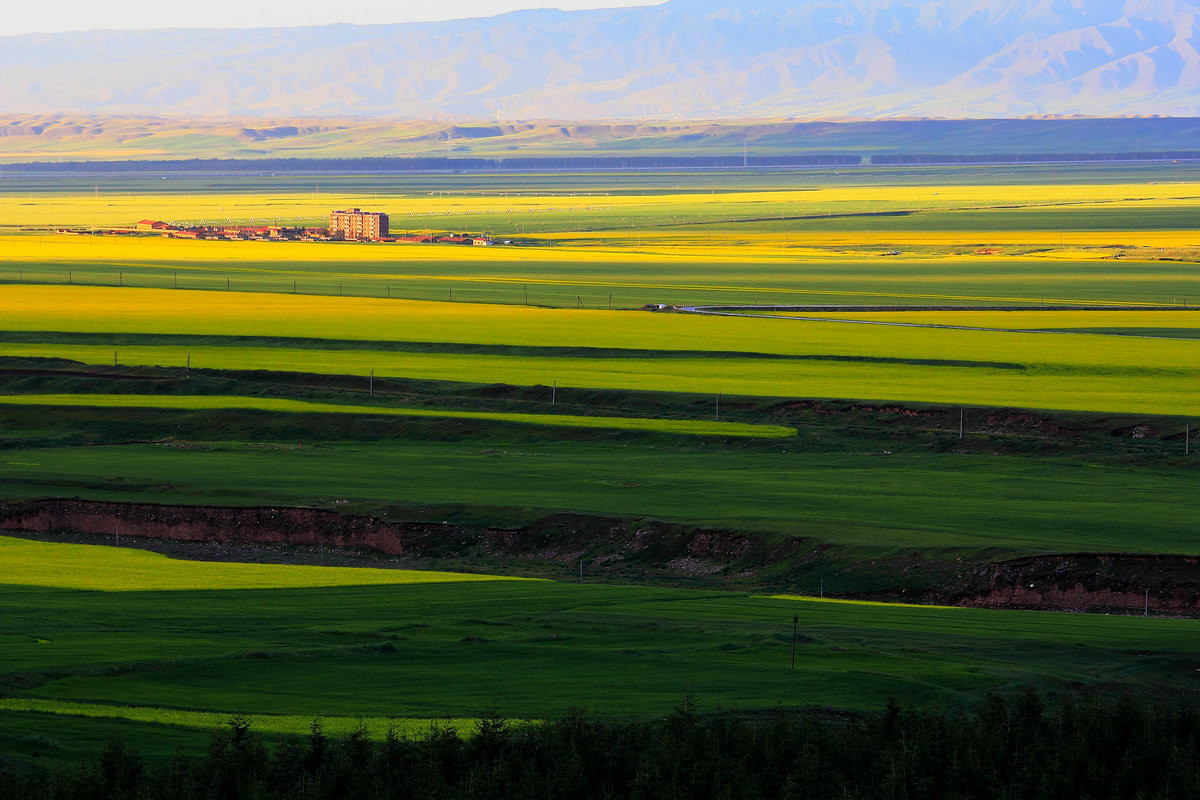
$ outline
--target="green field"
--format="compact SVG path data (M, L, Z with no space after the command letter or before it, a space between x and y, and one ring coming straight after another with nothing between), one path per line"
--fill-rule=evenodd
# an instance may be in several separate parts
M647 518L783 536L798 535L832 545L851 545L880 556L899 550L947 549L956 554L1023 555L1062 552L1200 553L1192 521L1197 508L1192 470L1078 462L1072 459L998 457L984 454L828 453L787 452L786 446L746 451L650 444L634 450L629 442L532 442L475 434L469 444L405 442L256 447L241 443L38 448L0 453L10 498L36 498L60 493L108 500L217 505L351 505L356 509L433 507L439 519L481 524L519 525L560 512L632 519Z
M542 721L579 706L604 717L666 714L692 691L704 710L811 706L878 710L893 696L919 708L971 707L987 693L1031 685L1062 694L1125 688L1140 696L1195 701L1196 492L1200 349L1200 179L1194 167L907 169L720 174L321 177L118 178L101 186L5 173L0 179L0 516L45 531L0 541L0 753L65 762L94 752L113 726L156 760L203 747L209 729L236 713L275 737L300 732L318 715L334 730L418 730L441 718L466 731L481 714ZM515 243L489 248L337 243L210 242L51 233L57 227L90 230L150 217L182 221L318 221L331 207L386 209L396 230L489 231ZM309 513L283 544L237 520L283 508ZM386 553L332 543L376 524L405 532ZM165 543L139 539L138 524L192 515ZM776 313L767 304L885 306L889 311ZM653 304L742 305L740 317L646 309ZM1027 607L1106 610L1114 616L967 608L1009 602ZM792 615L800 616L797 670L789 669ZM205 511L226 528L202 532ZM1141 618L1143 591L1158 618Z
M491 706L510 717L546 719L574 706L611 716L666 713L690 690L704 709L830 704L845 708L880 708L894 695L918 706L971 703L987 690L1031 683L1053 690L1123 684L1154 695L1188 697L1195 693L1194 621L971 610L550 582L474 581L453 585L408 581L406 573L385 584L367 569L359 585L286 588L297 568L260 566L260 574L285 573L271 588L237 588L239 565L217 565L192 589L152 590L166 570L183 580L197 568L131 551L95 547L96 559L80 560L81 547L6 540L0 548L1 575L32 562L60 576L42 586L0 584L0 637L5 649L5 686L14 698L0 701L0 713L15 731L49 729L63 716L125 718L137 744L162 757L159 724L191 729L229 714L278 715L264 722L265 731L279 730L312 716L368 719L376 732L389 716L407 720L475 717ZM791 615L799 615L802 635L795 672L790 669ZM104 593L63 586L91 584L95 569L115 571ZM353 581L354 570L344 570L338 580Z

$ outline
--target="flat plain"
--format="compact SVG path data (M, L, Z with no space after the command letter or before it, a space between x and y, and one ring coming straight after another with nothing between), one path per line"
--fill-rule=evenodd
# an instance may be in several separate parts
M1033 684L1059 693L1113 688L1191 699L1196 691L1193 620L968 608L1004 569L1097 556L1116 565L1085 589L1126 604L1149 588L1161 614L1194 579L1183 564L1198 554L1194 533L1200 330L1200 176L1192 166L1149 168L910 169L788 173L395 177L119 178L100 185L6 174L0 183L0 510L13 515L55 500L191 508L300 508L520 543L353 556L381 569L323 566L324 548L237 549L230 555L305 564L195 564L128 549L99 546L109 528L76 545L5 538L0 550L5 662L0 687L5 751L65 759L94 750L114 724L163 758L176 746L193 747L227 714L248 713L265 732L292 733L317 714L345 727L360 716L377 736L392 716L413 727L448 716L464 726L492 705L509 718L545 719L577 704L607 715L668 712L690 689L704 706L757 711L779 704L879 709L893 695L919 706L972 705L986 692ZM395 230L488 232L504 244L489 248L399 244L191 241L92 234L148 217L187 222L316 224L332 207L387 210ZM657 306L738 305L737 316L704 316ZM787 663L793 614L805 636L795 673ZM1154 559L1180 559L1177 585ZM855 597L918 601L892 605L850 602ZM410 570L471 572L467 581Z

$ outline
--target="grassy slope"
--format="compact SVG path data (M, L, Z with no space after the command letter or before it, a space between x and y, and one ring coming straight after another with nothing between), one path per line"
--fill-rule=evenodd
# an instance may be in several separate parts
M160 563L140 553L103 551L104 563L121 566L109 592L0 586L0 633L6 652L6 680L21 696L60 701L271 714L410 717L473 716L494 702L503 714L526 717L554 716L573 704L611 715L666 712L690 689L705 707L761 708L815 704L878 709L892 694L918 705L968 702L984 691L1030 681L1058 688L1121 681L1139 691L1188 695L1196 690L1191 643L1197 634L1196 621L890 606L704 592L532 582L464 582L450 592L431 584L295 589L146 592L136 573ZM71 547L23 543L17 548L68 574L79 567L58 558ZM788 669L791 614L799 614L804 641L795 673ZM7 570L10 546L0 556Z

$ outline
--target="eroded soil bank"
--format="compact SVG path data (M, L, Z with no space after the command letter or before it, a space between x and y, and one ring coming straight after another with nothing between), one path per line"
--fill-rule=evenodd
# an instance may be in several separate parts
M308 508L183 506L54 499L0 505L0 530L44 538L113 543L118 533L123 541L180 557L213 560L343 564L361 566L433 567L565 578L577 576L581 561L587 579L716 586L815 595L823 587L831 595L997 607L1082 611L1115 610L1175 614L1200 614L1200 557L1164 555L1069 554L994 561L957 558L935 559L917 553L870 560L800 536L790 539L661 523L559 514L520 528L475 527L445 523L396 521Z

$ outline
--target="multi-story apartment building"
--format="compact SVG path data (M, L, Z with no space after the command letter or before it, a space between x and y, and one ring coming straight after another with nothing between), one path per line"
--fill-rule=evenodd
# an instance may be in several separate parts
M331 212L329 230L331 236L341 235L345 240L376 239L387 237L389 232L389 219L387 214L362 211L356 208Z

